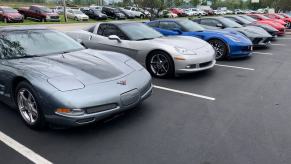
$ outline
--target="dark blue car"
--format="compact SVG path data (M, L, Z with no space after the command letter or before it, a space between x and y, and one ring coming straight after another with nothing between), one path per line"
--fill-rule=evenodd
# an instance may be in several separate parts
M166 36L175 35L192 36L197 37L204 40L208 42L213 46L216 51L216 59L219 60L219 59L232 58L250 56L252 51L252 42L246 37L237 32L224 31L212 30L206 30L200 25L192 21L185 19L169 19L165 20L157 20L145 23L154 28L161 33Z

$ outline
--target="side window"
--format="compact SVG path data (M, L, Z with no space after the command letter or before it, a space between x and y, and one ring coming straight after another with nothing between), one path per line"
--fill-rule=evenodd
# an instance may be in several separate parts
M201 22L201 24L209 26L214 26L215 28L218 23L219 25L219 22L213 19L202 19Z
M103 32L103 36L106 36L107 37L111 35L118 35L118 28L113 25L107 25L107 29L106 27Z
M155 28L159 27L159 21L154 21L156 22L152 22L148 23L148 26Z
M100 35L104 36L103 33L107 26L106 24L100 24L97 31L97 34Z
M169 22L163 21L165 22L160 22L160 23L159 27L163 29L171 30L176 29L180 29L181 31L181 28L177 23L173 22Z

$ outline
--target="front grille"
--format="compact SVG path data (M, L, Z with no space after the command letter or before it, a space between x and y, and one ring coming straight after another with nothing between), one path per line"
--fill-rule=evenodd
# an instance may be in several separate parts
M90 114L104 111L113 109L118 107L118 105L114 103L113 104L109 104L93 107L85 108L86 113Z
M210 66L212 63L212 61L209 62L201 63L199 65L200 69L201 68Z
M261 38L256 38L253 40L253 44L257 44L263 39Z
M51 19L59 19L59 16L51 16Z
M251 51L252 50L252 46L244 46L240 49L243 51Z

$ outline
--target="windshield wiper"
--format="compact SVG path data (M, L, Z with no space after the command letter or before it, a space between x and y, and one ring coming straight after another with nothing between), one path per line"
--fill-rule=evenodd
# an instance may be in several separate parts
M144 38L136 40L137 41L149 40L156 39L154 38Z

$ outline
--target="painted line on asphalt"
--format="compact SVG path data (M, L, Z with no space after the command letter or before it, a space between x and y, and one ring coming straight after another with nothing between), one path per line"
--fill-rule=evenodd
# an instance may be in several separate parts
M153 87L157 89L168 91L176 93L190 96L200 98L209 100L213 101L217 100L215 98L202 95L188 92L183 91L169 88L164 87L155 85Z
M0 130L0 141L1 141L11 148L13 149L28 159L34 163L39 164L51 164L53 163L44 158L39 155L33 151L16 141L2 132Z
M215 64L217 66L221 67L234 68L238 69L247 70L253 71L256 70L252 68L242 67L235 66L229 65Z
M271 43L271 45L276 46L286 46L286 44L275 44Z
M259 52L255 52L255 51L252 53L256 54L269 55L274 55L271 53Z
M286 37L282 38L276 38L276 40L287 40L291 39L291 37Z

